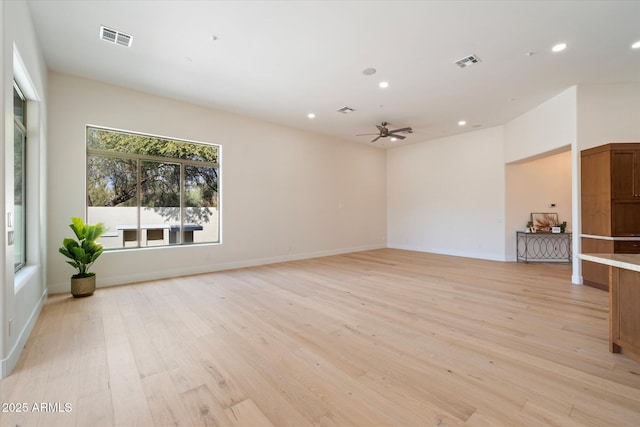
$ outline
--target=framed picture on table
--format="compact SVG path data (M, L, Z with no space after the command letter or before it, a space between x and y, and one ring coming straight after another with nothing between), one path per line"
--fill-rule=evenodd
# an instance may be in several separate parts
M558 225L558 213L531 213L531 220L533 224L533 229L537 232L551 232L553 227Z

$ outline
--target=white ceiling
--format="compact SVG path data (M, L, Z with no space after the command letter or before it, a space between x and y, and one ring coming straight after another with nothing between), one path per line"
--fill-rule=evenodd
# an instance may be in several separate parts
M640 50L629 46L640 39L640 1L92 1L28 0L33 20L49 69L59 71L348 140L368 144L372 137L354 135L376 131L375 125L386 120L391 128L410 126L415 130L402 143L418 142L505 123L573 85L587 83L624 83L640 81ZM133 44L129 49L106 42L98 38L101 24L133 36ZM462 70L453 62L473 53L482 61ZM566 51L552 54L551 47L560 41L568 44ZM399 144L383 137L374 145L390 147ZM335 111L346 105L357 111L347 115ZM362 71L372 66L378 73L366 77ZM389 81L388 89L379 89L379 81ZM458 120L467 120L466 127L458 127ZM317 115L312 121L306 117L310 111Z

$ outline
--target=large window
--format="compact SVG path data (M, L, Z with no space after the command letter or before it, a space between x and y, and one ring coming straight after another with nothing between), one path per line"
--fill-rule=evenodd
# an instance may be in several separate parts
M103 222L109 229L99 241L108 249L219 242L219 146L87 126L87 218L90 223Z
M26 173L26 100L22 92L14 80L14 94L13 98L14 110L14 206L13 219L9 225L13 227L14 265L16 272L26 264Z

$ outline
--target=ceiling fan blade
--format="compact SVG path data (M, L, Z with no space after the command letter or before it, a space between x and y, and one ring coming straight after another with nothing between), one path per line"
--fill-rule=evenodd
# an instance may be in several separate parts
M397 129L390 131L389 130L389 134L400 132L412 132L412 128L410 127L406 127L404 128Z
M381 125L376 125L376 126L379 130L380 132L384 132L386 130L385 126Z
M405 139L405 136L400 135L391 133L390 132L388 136L391 137L399 139Z
M380 135L377 133L368 133L366 134L358 134L355 136L361 136L376 135Z
M380 136L378 136L370 142L373 142L371 143L378 141L376 140L380 139Z

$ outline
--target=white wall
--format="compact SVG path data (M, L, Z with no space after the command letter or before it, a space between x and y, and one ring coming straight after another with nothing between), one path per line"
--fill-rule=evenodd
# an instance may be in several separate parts
M0 179L3 195L0 199L4 218L13 211L13 74L27 96L27 207L27 266L14 275L14 246L8 245L6 234L8 226L5 218L0 239L1 252L3 257L0 293L0 362L0 376L8 375L18 358L46 298L47 289L44 283L46 255L44 251L46 228L43 183L45 179L46 135L46 100L47 70L34 31L26 3L21 1L3 1L0 5L3 36L1 49L2 63L0 74L2 100L0 112L4 118L1 129L3 144Z
M506 230L506 259L510 261L516 261L516 231L523 231L533 212L558 212L559 222L567 221L567 231L572 231L572 176L571 172L572 158L572 151L566 151L561 153L529 161L506 165L506 215L507 219ZM549 207L550 204L557 204L554 208Z
M358 145L288 128L58 73L49 75L50 137L48 194L49 216L49 252L54 253L68 232L70 216L85 216L85 125L90 124L126 130L218 144L222 146L221 173L222 244L145 250L106 252L95 265L99 286L108 285L236 267L386 246L385 151L365 145ZM48 278L50 292L69 291L69 278L73 271L59 255L49 259Z
M619 84L617 85L579 85L577 93L577 107L578 111L577 122L578 148L581 150L613 142L640 142L640 84Z
M504 125L505 145L505 164L535 157L539 157L545 153L555 153L560 149L575 143L576 139L576 86L566 90L529 111Z
M505 192L502 126L471 133L449 137L427 142L403 146L389 150L387 156L387 175L388 243L390 247L486 259L504 260L504 232Z

